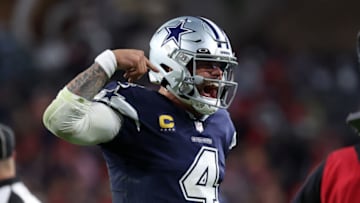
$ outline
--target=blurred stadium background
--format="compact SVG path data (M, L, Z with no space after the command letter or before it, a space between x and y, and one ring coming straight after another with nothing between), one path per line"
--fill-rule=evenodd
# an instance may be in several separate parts
M106 167L98 148L74 146L58 139L45 130L42 124L42 113L59 89L74 76L92 63L94 57L106 48L136 48L148 51L148 42L156 28L168 19L181 15L200 15L212 19L227 32L239 59L239 69L236 74L239 87L237 96L230 110L239 135L239 143L228 158L226 179L221 189L227 203L287 203L311 169L317 165L329 152L337 148L358 142L359 138L345 123L347 114L358 109L360 102L359 68L355 48L356 36L360 28L360 1L352 0L308 0L298 1L276 0L185 0L179 1L146 0L0 0L0 121L9 124L15 129L17 137L17 158L19 177L46 203L111 203ZM147 83L146 76L139 83Z

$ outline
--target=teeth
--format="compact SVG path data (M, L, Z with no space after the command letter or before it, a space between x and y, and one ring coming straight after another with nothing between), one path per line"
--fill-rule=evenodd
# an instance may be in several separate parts
M218 89L214 84L209 84L205 86L202 91L202 95L208 97L215 98L217 97L217 93Z
M208 83L204 86L213 87L217 87L215 88L219 87L219 83L215 82L210 82L212 83Z

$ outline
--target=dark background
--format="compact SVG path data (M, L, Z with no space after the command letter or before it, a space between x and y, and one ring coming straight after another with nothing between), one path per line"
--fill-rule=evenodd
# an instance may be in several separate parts
M49 203L110 202L109 184L105 164L97 147L80 147L63 142L44 129L42 122L42 114L45 108L68 81L91 64L95 56L107 48L134 48L141 49L148 53L148 43L154 31L168 19L182 15L199 15L212 19L227 32L240 62L236 79L239 83L238 94L229 110L238 131L238 145L228 157L227 172L222 190L227 203L287 203L311 170L334 149L358 142L359 138L344 122L348 113L357 110L359 105L359 70L356 54L356 36L360 26L360 1L310 0L297 1L275 0L223 0L174 1L158 0L61 0L0 0L0 121L14 127L17 137L17 163L19 175L39 198ZM146 76L139 83L148 84Z

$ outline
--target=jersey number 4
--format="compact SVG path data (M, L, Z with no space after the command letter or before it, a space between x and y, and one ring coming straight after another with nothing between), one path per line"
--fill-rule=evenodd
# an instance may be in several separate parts
M219 171L218 158L218 152L216 148L202 147L198 153L194 161L182 178L181 178L179 182L183 193L186 200L191 201L206 203L218 203L218 186Z

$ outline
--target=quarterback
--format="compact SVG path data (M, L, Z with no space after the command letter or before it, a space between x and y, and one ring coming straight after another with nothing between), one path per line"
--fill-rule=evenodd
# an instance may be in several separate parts
M219 187L224 177L225 160L229 152L236 144L236 132L226 108L230 105L236 92L237 85L232 75L237 63L228 38L222 29L210 20L203 17L183 16L168 20L155 32L150 42L149 60L141 50L127 49L106 50L98 55L91 66L78 75L67 84L47 108L43 116L44 125L55 135L71 143L81 145L99 145L107 164L111 185L113 203L179 203L192 202L211 203L220 202ZM148 72L150 81L159 85L159 90L153 90L132 83ZM122 71L127 82L109 81L116 70Z

